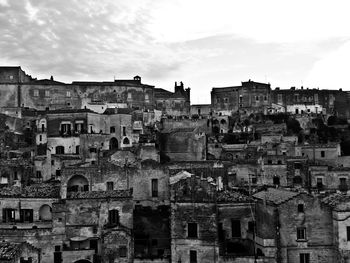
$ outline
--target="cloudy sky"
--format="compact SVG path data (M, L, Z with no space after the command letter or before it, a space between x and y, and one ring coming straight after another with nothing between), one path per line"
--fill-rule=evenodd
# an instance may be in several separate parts
M136 75L141 75L142 82L172 91L175 81L183 81L185 85L191 87L193 104L210 102L210 91L212 87L239 85L241 81L253 80L261 82L270 82L273 87L289 88L289 86L336 89L349 89L347 79L350 69L350 2L346 0L342 1L308 0L211 0L106 0L0 0L0 65L20 65L27 73L39 78L47 78L53 75L56 80L68 82L76 80L108 80L131 78Z

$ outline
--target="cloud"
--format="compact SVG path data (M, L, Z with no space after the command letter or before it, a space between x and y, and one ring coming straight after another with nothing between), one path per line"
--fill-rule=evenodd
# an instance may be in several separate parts
M116 75L137 74L160 78L166 76L169 71L176 70L181 64L176 55L178 49L171 48L165 44L157 43L147 30L146 25L151 18L147 10L152 6L151 1L143 1L143 5L137 5L135 0L125 6L124 1L72 1L68 2L48 0L40 1L26 1L24 5L21 1L11 1L0 13L0 32L3 37L0 41L0 50L4 55L2 61L12 61L23 66L35 75L42 77L46 74L57 75L63 79L68 80L73 78L98 79L112 78Z
M314 64L310 72L307 77L306 82L309 86L318 87L324 89L337 89L341 88L345 90L349 90L347 85L348 81L348 77L350 65L350 40L349 40L335 50L323 57Z

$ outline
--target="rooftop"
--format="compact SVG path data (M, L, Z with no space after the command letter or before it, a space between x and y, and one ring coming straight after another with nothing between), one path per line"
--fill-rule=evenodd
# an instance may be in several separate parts
M254 198L262 200L268 202L278 205L283 203L299 195L301 193L280 189L273 188L269 188L265 190L263 190L253 195Z
M79 192L73 192L69 193L69 199L96 199L115 198L131 198L132 194L133 193L129 190L115 190L111 191L99 191Z
M225 190L225 191L218 192L217 199L218 202L248 202L252 201L252 198L251 198L247 195L243 193L242 192Z
M55 182L51 183L47 183L35 184L22 188L14 186L12 187L7 187L1 188L0 195L0 197L11 198L21 197L24 198L59 198L60 194L60 185Z
M21 250L21 244L19 243L1 242L0 243L0 260L12 260Z

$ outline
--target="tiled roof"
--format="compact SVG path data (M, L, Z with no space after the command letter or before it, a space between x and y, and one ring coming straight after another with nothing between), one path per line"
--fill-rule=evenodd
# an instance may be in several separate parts
M79 192L75 192L69 193L69 199L94 199L113 198L128 198L132 196L132 192L129 190L116 190L112 191L93 191Z
M217 199L218 202L250 202L253 200L249 196L243 193L236 191L230 191L226 190L224 191L218 192Z
M35 184L22 188L14 186L12 187L7 187L1 188L0 195L0 197L10 198L13 197L17 197L38 198L59 198L60 194L60 186L56 183L42 183L40 184Z
M301 193L281 189L271 188L267 188L269 189L263 190L253 195L254 198L262 200L268 202L273 203L278 205L287 201L299 195Z
M0 260L10 260L14 258L21 250L21 244L19 243L1 242L0 243Z

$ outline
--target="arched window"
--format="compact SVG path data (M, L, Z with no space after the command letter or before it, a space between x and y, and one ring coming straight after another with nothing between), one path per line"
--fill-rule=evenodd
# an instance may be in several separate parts
M71 177L67 184L67 193L89 191L89 183L87 179L84 176L80 175L73 175L75 176Z
M123 140L123 144L127 145L131 143L130 142L128 138L126 136Z
M52 208L48 205L44 204L46 205L41 206L39 210L39 220L45 221L49 221L52 220Z

